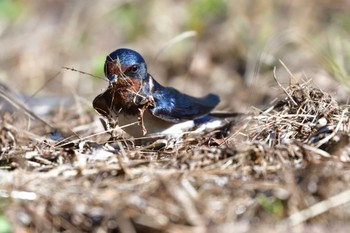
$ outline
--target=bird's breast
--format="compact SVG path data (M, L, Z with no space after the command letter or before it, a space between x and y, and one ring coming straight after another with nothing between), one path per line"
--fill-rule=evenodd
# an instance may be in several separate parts
M118 123L119 127L131 136L135 137L136 138L143 137L156 134L159 134L174 125L174 123L165 121L154 116L148 111L150 110L146 110L140 120L140 114L129 114L124 111L121 112L118 117ZM141 124L141 120L143 124L147 132L144 136L142 126Z

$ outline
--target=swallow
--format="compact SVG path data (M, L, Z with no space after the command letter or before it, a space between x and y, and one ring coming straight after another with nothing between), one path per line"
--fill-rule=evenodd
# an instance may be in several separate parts
M158 83L148 72L146 63L143 57L137 52L133 50L125 48L121 48L116 50L107 56L104 66L104 71L105 75L109 81L109 85L107 89L93 100L93 108L101 115L107 118L110 122L114 121L127 133L135 138L156 135L172 137L177 137L189 131L209 131L228 124L228 117L235 117L237 114L214 113L210 112L219 104L220 100L218 96L214 94L209 94L200 98L194 97L183 93L171 87L165 87Z

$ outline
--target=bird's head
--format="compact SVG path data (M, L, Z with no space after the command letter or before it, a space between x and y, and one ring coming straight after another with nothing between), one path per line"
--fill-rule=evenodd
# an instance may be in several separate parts
M147 78L148 73L147 72L147 66L145 61L141 55L137 52L130 49L122 48L116 50L107 56L104 67L105 76L111 81L119 82L119 80L128 81L128 79L133 79L139 82Z

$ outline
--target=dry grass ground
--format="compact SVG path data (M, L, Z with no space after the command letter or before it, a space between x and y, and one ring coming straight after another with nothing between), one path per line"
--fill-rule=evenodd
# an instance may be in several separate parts
M279 1L263 1L252 4L247 1L234 1L207 0L203 1L150 1L146 4L141 1L101 1L92 7L84 1L28 1L3 1L1 9L0 39L0 81L5 84L0 86L0 231L27 232L270 232L312 232L347 231L350 214L349 131L350 112L347 104L350 48L343 38L348 38L349 24L346 9L348 1L338 1L330 5L328 1L294 1L290 4ZM241 121L229 129L223 129L225 138L217 138L217 132L194 136L189 134L177 147L154 148L147 146L134 146L130 139L123 137L109 141L109 135L103 128L98 115L91 109L91 101L107 85L106 81L60 68L65 67L76 68L101 77L104 57L117 47L130 47L144 54L152 74L159 81L195 95L205 94L209 90L220 95L222 102L218 109L250 113L252 117ZM59 142L52 140L57 134L52 129L58 129L65 139Z

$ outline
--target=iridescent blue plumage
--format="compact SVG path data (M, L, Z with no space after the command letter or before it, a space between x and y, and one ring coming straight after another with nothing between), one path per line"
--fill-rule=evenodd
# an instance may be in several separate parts
M200 98L193 97L182 93L175 89L170 87L164 87L159 84L153 80L154 84L152 91L152 95L155 101L155 106L150 108L153 115L165 120L177 123L186 120L192 120L196 118L206 114L210 112L220 101L218 95L210 94L204 97Z
M111 81L122 72L127 76L138 80L142 83L141 90L139 90L139 95L152 96L154 100L154 105L149 107L149 109L153 115L164 120L177 123L186 120L191 120L208 113L220 102L219 97L213 94L210 94L204 97L200 98L193 97L182 93L175 89L170 87L165 87L156 82L147 71L147 66L142 56L135 51L128 49L122 48L111 53L106 59L105 67L104 68L106 77ZM109 62L118 61L120 66L126 69L116 73L108 66ZM135 65L139 67L136 73L132 74L129 74L127 68L132 66Z
M131 66L137 63L140 67L140 71L139 72L142 76L139 76L141 79L143 75L147 73L147 66L144 59L143 58L140 54L135 51L128 49L122 48L117 50L116 50L107 56L106 59L104 66L104 71L105 75L108 79L112 81L114 77L115 74L111 73L111 70L108 69L108 64L119 60L120 65L127 66Z
M213 94L209 94L201 98L190 96L170 87L165 87L160 84L148 73L146 62L140 54L130 49L123 48L115 51L107 56L104 68L105 74L110 81L110 87L103 93L96 97L93 103L94 108L101 114L109 118L118 118L119 124L130 124L141 118L144 133L151 134L156 134L164 132L170 132L177 125L185 130L189 130L189 127L196 127L200 124L221 119L210 114L213 109L220 101L219 97ZM140 127L134 125L124 130L133 136L140 136Z

